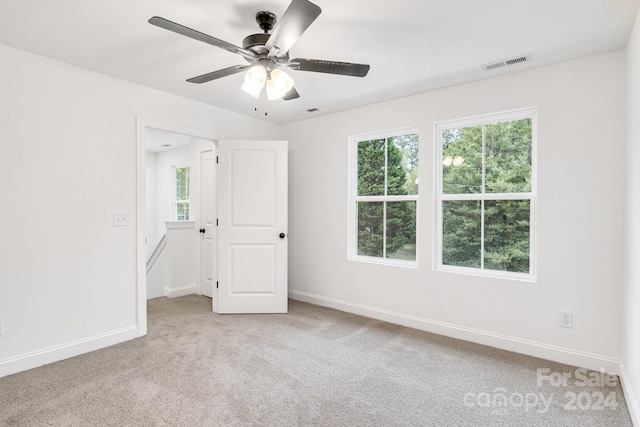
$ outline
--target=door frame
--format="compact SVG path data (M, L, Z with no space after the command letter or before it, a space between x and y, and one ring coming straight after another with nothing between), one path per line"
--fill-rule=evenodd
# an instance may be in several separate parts
M136 218L135 222L136 232L136 275L137 337L147 335L147 293L145 244L146 224L146 151L145 142L147 129L159 130L184 135L191 137L214 141L214 150L217 145L218 136L212 132L206 130L185 126L141 116L136 116Z

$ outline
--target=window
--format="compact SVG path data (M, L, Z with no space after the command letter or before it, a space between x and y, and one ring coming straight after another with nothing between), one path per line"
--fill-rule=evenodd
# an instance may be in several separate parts
M349 259L401 265L416 265L417 256L416 239L416 218L418 199L418 145L419 139L416 129L407 129L399 131L370 135L350 137L350 163L351 175L349 206Z
M536 113L535 108L436 124L436 218L436 269L533 280L535 276L534 238Z
M173 209L176 221L185 221L190 219L189 204L190 190L189 192L190 178L190 168L187 166L183 167L174 167L175 177L174 183L175 185Z

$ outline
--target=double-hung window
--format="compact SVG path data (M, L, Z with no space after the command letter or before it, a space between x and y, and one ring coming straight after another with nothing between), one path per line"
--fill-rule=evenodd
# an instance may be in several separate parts
M190 196L190 169L187 165L183 167L174 167L174 192L173 211L175 220L180 221L186 221L190 219L190 204L189 200Z
M417 262L416 233L416 218L418 202L418 142L419 142L417 129L404 129L396 131L350 137L349 237L349 259L397 265L415 266Z
M535 248L534 241L535 183L536 109L525 109L516 111L437 123L435 127L436 151L435 160L436 238L435 269L527 280L535 280Z

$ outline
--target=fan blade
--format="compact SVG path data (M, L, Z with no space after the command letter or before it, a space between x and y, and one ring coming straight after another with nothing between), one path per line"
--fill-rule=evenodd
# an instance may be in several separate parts
M239 54L245 57L252 59L256 57L254 53L248 50L224 41L176 23L158 16L154 16L147 21L153 25L199 41L221 48L230 52Z
M294 86L293 88L288 91L284 96L283 99L286 101L296 99L300 97Z
M342 75L358 77L364 77L369 73L370 65L321 60L301 58L297 58L289 61L288 66L295 70L317 72Z
M281 56L287 53L292 46L311 24L321 13L321 8L307 0L293 0L279 22L275 27L265 46L269 51L271 56Z
M188 79L187 82L200 84L231 75L239 73L252 66L253 65L237 65L212 72L195 77Z

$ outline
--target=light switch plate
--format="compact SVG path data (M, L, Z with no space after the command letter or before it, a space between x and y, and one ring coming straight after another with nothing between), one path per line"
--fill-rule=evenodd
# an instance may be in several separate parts
M114 212L113 215L113 225L114 227L121 226L128 226L129 224L129 214L126 212Z

